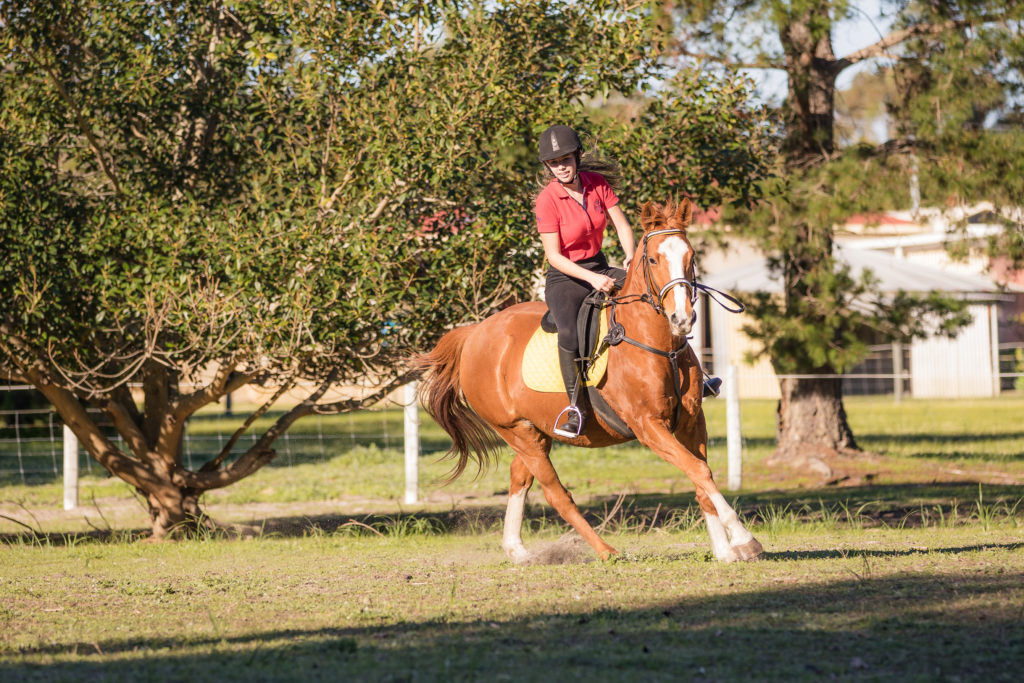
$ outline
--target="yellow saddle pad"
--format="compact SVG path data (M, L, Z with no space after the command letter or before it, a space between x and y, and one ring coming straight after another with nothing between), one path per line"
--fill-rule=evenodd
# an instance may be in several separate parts
M557 333L546 333L539 325L525 348L522 366L523 380L530 389L540 392L565 393L565 388L561 374L558 357ZM606 345L589 369L587 386L596 386L605 374L608 358L608 348ZM600 332L595 343L599 345L608 332L608 310L603 310L600 316Z

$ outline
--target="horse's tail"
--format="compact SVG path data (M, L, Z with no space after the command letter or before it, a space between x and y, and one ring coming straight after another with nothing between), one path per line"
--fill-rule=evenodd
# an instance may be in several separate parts
M469 405L462 391L460 372L460 360L465 342L475 326L465 326L453 330L444 335L432 351L414 358L411 363L422 372L419 393L420 401L427 412L452 438L452 446L444 457L455 457L457 462L443 482L447 484L459 477L465 469L471 456L477 461L479 474L496 459L498 449L502 443L495 432Z

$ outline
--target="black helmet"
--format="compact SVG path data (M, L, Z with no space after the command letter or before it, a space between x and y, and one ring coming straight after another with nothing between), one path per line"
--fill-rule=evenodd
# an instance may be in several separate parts
M568 154L581 151L582 146L578 135L571 127L563 125L553 125L542 133L539 140L538 151L539 160L544 162L564 156Z

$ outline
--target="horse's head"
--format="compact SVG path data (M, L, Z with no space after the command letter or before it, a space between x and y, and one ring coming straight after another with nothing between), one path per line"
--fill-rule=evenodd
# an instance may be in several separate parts
M643 205L641 212L641 223L643 235L631 269L641 269L646 295L656 312L663 314L668 319L673 335L682 336L689 334L696 319L695 309L696 295L694 268L694 251L685 233L691 222L692 208L689 199L685 198L677 204L671 201L664 205L648 202Z

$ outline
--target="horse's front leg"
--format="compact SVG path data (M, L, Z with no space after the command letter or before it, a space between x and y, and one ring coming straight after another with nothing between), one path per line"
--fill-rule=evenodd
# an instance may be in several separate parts
M526 498L534 478L522 458L518 454L513 458L510 468L510 482L508 503L504 519L502 546L508 556L514 563L519 564L526 562L531 556L524 546L521 533L524 517Z
M602 540L580 512L571 496L561 483L548 455L552 439L526 422L512 428L495 427L496 432L512 447L517 459L540 484L547 501L565 521L571 525L603 560L618 552ZM506 524L511 513L515 519L515 507L520 503L513 503L512 493L510 489L510 510L506 514ZM521 494L525 503L525 488ZM506 540L510 533L506 527Z
M712 473L707 463L706 446L706 428L702 412L697 414L691 429L685 430L685 444L672 433L663 422L655 418L649 418L635 431L639 440L668 462L674 465L685 473L695 485L697 501L704 515L711 541L713 554L719 561L753 560L764 551L761 545L743 525L735 511L728 503L713 480Z

